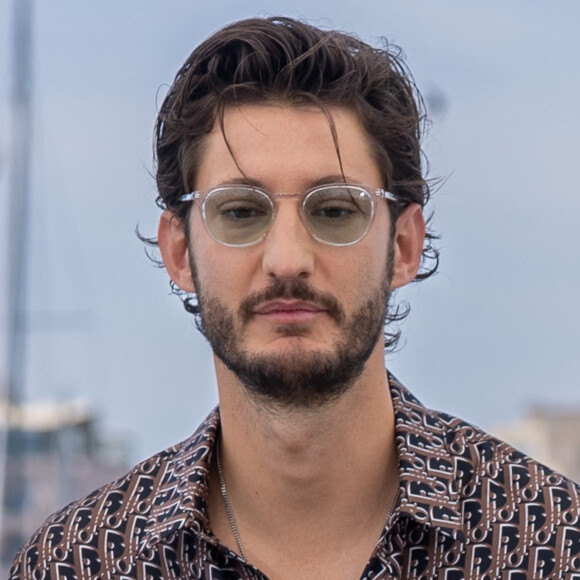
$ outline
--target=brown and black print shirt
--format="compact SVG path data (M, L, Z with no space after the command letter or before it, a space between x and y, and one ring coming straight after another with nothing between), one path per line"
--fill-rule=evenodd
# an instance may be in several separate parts
M456 418L427 409L391 376L390 385L395 411L400 477L400 503L393 512L360 580L396 579L482 579L523 580L555 579L580 580L580 487L480 430ZM123 580L144 579L264 580L266 576L221 544L212 533L206 512L207 484L220 417L216 409L190 439L143 462L124 477L104 487L50 517L17 556L10 575L11 580Z

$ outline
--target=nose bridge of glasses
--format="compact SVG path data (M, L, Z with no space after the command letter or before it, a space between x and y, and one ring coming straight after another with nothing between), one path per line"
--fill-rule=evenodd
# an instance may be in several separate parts
M278 192L270 193L262 192L269 197L272 203L273 210L272 219L273 221L275 219L280 211L280 208L289 205L293 208L293 212L297 210L299 215L302 216L302 206L307 196L303 193L293 192Z
M269 195L274 199L293 199L291 198L298 199L303 198L306 196L304 194L295 192L276 192L272 194Z
M270 228L274 226L274 222L279 222L283 220L287 224L287 220L297 220L300 224L306 231L309 231L308 225L303 215L303 204L306 197L305 194L289 192L277 192L269 195L273 203L273 212L271 218L271 223Z

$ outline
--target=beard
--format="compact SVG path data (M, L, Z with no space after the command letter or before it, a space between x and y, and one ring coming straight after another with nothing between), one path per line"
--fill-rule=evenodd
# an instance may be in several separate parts
M236 316L217 298L205 294L192 263L199 312L197 325L210 344L215 354L238 378L250 396L262 404L275 405L281 408L319 408L341 397L358 379L384 330L384 322L389 300L392 260L390 256L382 282L382 284L348 317L336 298L329 294L318 292L302 279L286 280L275 279L265 290L248 296L241 304ZM289 299L309 301L322 306L337 325L341 338L330 350L322 351L293 344L284 351L273 353L248 353L244 348L244 328L253 316L253 309L261 303L277 299ZM278 326L276 332L281 336L306 336L308 332L303 326L287 324Z

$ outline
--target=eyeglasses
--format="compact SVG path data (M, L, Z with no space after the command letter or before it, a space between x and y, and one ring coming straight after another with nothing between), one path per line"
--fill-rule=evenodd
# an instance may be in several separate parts
M179 199L184 202L202 199L201 213L209 234L218 242L226 246L239 247L248 246L259 242L266 236L276 216L278 208L275 199L300 197L300 194L282 193L270 195L260 188L243 185L226 185L206 190L196 191L183 195ZM372 194L360 186L347 184L330 184L313 188L306 193L299 206L300 217L307 230L314 239L322 243L335 246L345 246L357 243L367 234L374 218L376 206L375 196L392 201L398 201L395 195L383 189L377 189Z

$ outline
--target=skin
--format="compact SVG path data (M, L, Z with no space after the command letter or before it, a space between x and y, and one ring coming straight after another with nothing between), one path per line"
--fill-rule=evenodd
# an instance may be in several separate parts
M362 374L341 397L315 409L268 404L251 396L233 373L215 356L222 424L222 463L229 494L248 559L273 580L321 578L359 578L380 534L397 489L398 481L393 411L388 389L381 335L367 361ZM196 291L190 267L190 250L196 265L198 281L206 294L217 297L233 316L247 353L282 355L283 364L297 365L304 353L332 352L341 339L341 327L326 311L311 304L265 303L246 321L242 321L237 309L246 296L264 290L273 279L292 280L300 277L318 291L334 296L349 317L364 299L384 285L390 235L388 203L378 199L376 215L368 235L357 244L341 248L324 245L312 239L299 219L296 199L280 199L279 214L265 239L256 245L232 249L219 244L206 232L199 210L193 208L188 227L168 211L161 216L158 239L164 262L173 281L186 292ZM284 192L300 193L321 182L341 182L340 167L326 116L317 108L256 104L225 110L225 130L234 155L245 175L271 193ZM344 108L329 108L336 125L346 181L374 190L384 185L370 149L369 140L355 114ZM411 203L397 220L394 241L393 290L413 280L420 264L425 228L420 206ZM200 189L243 180L218 126L208 135L194 188ZM217 482L217 473L211 473L209 511L214 533L232 549L236 548ZM280 332L280 323L301 329L296 333ZM184 227L190 228L191 250L187 244Z

